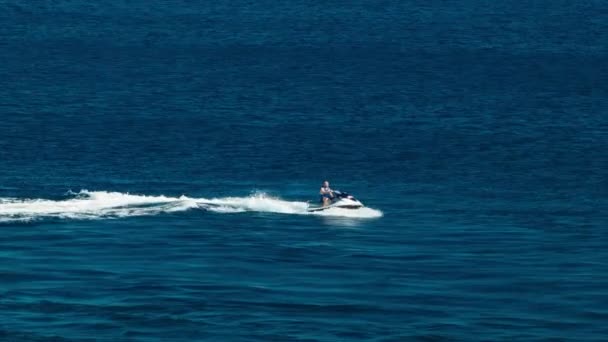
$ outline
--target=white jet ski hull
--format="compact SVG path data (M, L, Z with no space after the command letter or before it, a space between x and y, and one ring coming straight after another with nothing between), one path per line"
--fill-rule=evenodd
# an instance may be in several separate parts
M334 208L351 209L357 209L365 206L360 202L358 200L346 198L342 198L337 201L329 205L325 206L312 206L307 208L307 211L312 212L325 210Z

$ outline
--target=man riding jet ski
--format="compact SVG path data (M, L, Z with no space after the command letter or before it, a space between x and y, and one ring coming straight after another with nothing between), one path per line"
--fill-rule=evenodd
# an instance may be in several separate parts
M346 193L336 190L332 190L329 186L329 181L324 181L321 188L319 192L320 196L320 202L321 206L317 206L309 207L307 211L318 211L327 209L332 208L336 208L355 209L363 207L363 204L352 196Z

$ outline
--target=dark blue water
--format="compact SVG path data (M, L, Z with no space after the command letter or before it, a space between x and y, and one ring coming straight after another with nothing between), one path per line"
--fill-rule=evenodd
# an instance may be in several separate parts
M551 340L602 341L608 337L608 41L608 7L604 1L527 1L496 3L481 1L328 1L322 4L299 1L241 1L200 3L185 1L8 1L0 2L0 341L94 341L297 340L305 341L504 340ZM369 208L308 215L305 200L315 200L323 179L359 197Z

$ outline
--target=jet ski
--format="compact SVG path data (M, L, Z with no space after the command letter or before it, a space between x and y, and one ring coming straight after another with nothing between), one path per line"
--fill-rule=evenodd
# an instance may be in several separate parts
M312 212L321 211L333 208L352 209L356 209L364 207L364 206L361 202L351 195L345 192L334 190L333 192L334 196L331 200L331 202L329 205L323 206L321 201L321 204L317 206L309 206L306 211Z

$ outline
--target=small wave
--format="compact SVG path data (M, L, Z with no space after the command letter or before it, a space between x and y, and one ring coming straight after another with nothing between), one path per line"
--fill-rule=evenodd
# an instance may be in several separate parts
M48 218L71 219L90 219L115 218L137 216L149 216L164 213L177 212L198 209L219 213L262 212L286 214L333 216L360 218L372 218L382 216L382 212L371 208L362 208L354 210L334 208L319 212L307 212L308 202L288 201L261 193L245 197L231 197L207 199L203 198L191 198L186 196L176 197L137 195L127 193L83 190L76 193L68 193L72 198L64 200L0 198L0 223L26 221Z

